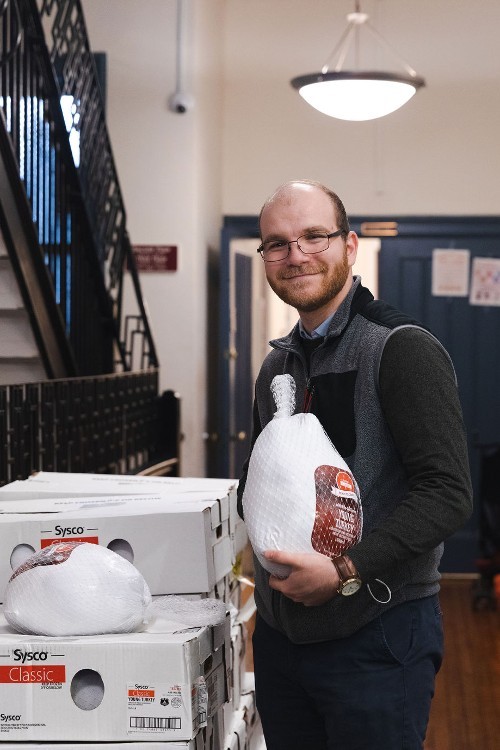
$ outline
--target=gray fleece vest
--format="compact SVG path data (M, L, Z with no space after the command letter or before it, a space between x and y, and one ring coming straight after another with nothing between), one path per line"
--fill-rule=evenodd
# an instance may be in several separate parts
M256 398L262 429L273 417L275 407L270 389L271 381L276 374L287 372L294 377L297 387L296 413L302 411L302 398L309 380L322 375L332 377L332 385L341 384L336 407L334 387L327 420L335 419L336 412L346 422L351 421L355 428L347 436L338 428L340 447L336 439L332 440L348 464L359 486L363 510L363 536L368 533L403 500L408 489L405 474L381 410L378 391L378 371L384 345L397 326L392 328L357 313L349 323L352 300L360 280L356 277L353 287L335 315L324 343L311 354L309 374L307 373L297 325L287 337L270 342L274 349L265 359L256 383ZM365 586L352 597L337 596L325 604L317 607L304 607L268 587L268 574L255 559L256 602L259 613L269 625L282 631L295 643L316 642L348 636L375 618L386 608L410 600L434 594L439 590L438 566L442 553L442 545L430 552L382 572L380 576L393 593L390 603L384 606L375 601ZM376 582L370 581L371 588L377 599L387 599L387 590ZM318 417L325 427L323 417L319 412Z

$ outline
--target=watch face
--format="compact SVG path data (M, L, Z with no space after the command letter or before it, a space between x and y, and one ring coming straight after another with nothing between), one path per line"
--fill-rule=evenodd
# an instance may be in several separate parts
M342 592L341 590L342 595L347 596L351 595L357 592L361 588L361 583L359 579L353 578L355 579L350 579L345 582L342 586Z

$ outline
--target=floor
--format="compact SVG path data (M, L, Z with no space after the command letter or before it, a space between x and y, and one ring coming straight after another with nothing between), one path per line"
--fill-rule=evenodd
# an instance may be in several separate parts
M476 610L472 605L472 579L450 577L442 580L441 600L445 631L445 659L437 679L436 688L424 750L500 750L500 600L496 609L484 606ZM246 665L248 672L253 670L251 643L252 620L248 623L249 639L246 657Z
M445 632L445 659L437 680L425 750L500 750L500 600L495 611L486 606L475 610L472 605L471 579L450 579L443 580L441 595Z

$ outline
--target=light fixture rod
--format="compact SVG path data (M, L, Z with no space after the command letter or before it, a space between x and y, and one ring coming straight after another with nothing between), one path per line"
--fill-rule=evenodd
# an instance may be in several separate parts
M417 76L417 72L404 60L394 48L372 25L368 20L366 23L367 27L377 39L385 45L385 46L393 55L403 66L409 74L413 77Z
M346 57L350 42L350 38L354 28L353 24L349 24L344 31L339 41L327 59L322 69L323 74L327 73L329 69L329 62L338 52L339 56L339 61L336 65L335 69L336 73L339 69L339 63L341 67Z
M341 72L348 53L354 32L356 45L355 56L355 68L359 68L360 28L363 24L374 35L399 62L410 76L416 77L417 73L384 37L370 22L367 14L360 11L359 1L355 3L355 12L347 15L348 24L337 44L327 59L321 70L322 74L326 74L330 68L330 62L338 55L334 68L334 72Z

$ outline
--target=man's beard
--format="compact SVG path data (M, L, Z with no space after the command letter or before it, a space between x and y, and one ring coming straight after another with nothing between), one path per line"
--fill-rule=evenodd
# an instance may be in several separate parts
M347 280L349 273L349 268L346 249L345 248L342 260L333 266L318 260L313 269L309 263L303 267L285 268L272 281L268 279L269 284L280 299L294 308L299 312L312 312L319 309L328 303L341 292ZM320 288L313 291L307 291L297 286L293 287L287 284L286 279L309 271L308 270L323 274ZM281 284L282 279L285 283Z

